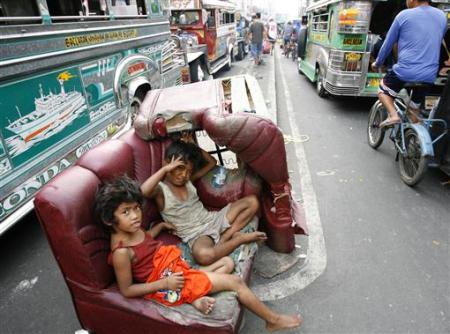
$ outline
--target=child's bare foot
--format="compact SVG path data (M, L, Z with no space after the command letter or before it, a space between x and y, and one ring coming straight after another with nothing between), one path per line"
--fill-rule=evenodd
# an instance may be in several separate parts
M266 329L270 332L274 332L276 331L290 329L298 327L303 323L303 318L299 315L279 315L275 321L273 322L266 322Z
M242 243L247 243L254 242L263 241L267 240L267 236L266 233L258 231L254 232L248 233L241 233L239 237L241 239Z
M195 308L204 314L208 314L213 310L215 303L215 299L211 297L205 296L195 300L192 304Z

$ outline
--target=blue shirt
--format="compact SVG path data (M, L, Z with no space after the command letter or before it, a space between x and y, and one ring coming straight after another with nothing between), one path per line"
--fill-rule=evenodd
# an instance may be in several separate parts
M394 44L398 42L398 63L393 66L393 70L400 80L407 82L423 82L432 83L435 81L439 67L439 59L441 43L447 27L447 19L443 11L427 5L423 5L414 8L404 10L397 15L389 31L377 58L376 65L381 66L384 62L386 58L392 50Z

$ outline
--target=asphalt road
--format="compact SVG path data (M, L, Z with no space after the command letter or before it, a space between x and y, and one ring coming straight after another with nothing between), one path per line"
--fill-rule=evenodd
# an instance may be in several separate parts
M368 99L342 98L321 99L316 95L314 86L304 77L298 74L295 64L278 54L276 72L278 124L285 133L301 139L309 172L312 179L312 187L317 199L326 247L326 270L310 285L286 298L269 303L276 310L290 313L301 312L306 320L303 327L291 333L450 333L450 279L449 262L450 210L450 186L443 185L449 178L437 170L430 170L422 182L415 188L407 187L400 179L392 145L387 139L377 152L366 144L366 125L368 111L374 100ZM263 324L251 314L247 314L247 322L243 333L261 333ZM288 143L290 169L296 167L295 158Z
M432 169L417 188L409 188L401 182L391 145L386 141L377 152L369 148L365 138L365 126L370 100L349 98L321 99L316 95L313 85L299 75L293 62L279 56L276 69L276 87L278 123L284 132L295 140L287 144L289 167L297 197L301 199L306 191L313 193L317 201L326 249L326 267L324 272L310 284L299 290L285 291L286 298L267 302L277 311L291 313L301 312L305 319L304 327L291 333L450 333L449 253L450 191L449 186L440 185L449 178ZM35 216L31 215L0 238L0 333L74 333L79 327L67 289ZM253 67L249 59L235 63L231 71L218 74L222 76L250 72L257 77L266 93L271 79L266 73L271 61L260 67ZM262 333L263 323L253 315L247 314L243 334ZM301 165L307 168L311 179L308 189L300 187L304 171L299 171L298 156L300 145L305 158ZM296 274L295 268L289 273L292 281ZM304 143L294 143L300 137Z

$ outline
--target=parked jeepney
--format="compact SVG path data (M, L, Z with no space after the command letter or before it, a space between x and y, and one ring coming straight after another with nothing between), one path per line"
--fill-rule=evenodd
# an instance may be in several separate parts
M370 1L366 0L358 1L324 0L317 1L307 8L308 24L308 33L304 58L298 58L298 70L316 84L318 94L323 98L326 94L356 96L376 96L380 78L382 74L373 72L370 68L371 60L371 51L377 36L387 32L395 16L404 6L404 0L386 1Z
M131 111L138 106L148 90L181 84L181 62L175 59L175 45L169 39L170 35L169 22L162 14L158 0L118 1L18 0L12 1L0 0L0 235L33 208L32 200L36 192L45 184L70 165L86 151L129 127Z
M229 1L213 0L170 0L170 10L171 14L170 23L172 32L180 37L187 50L187 56L190 69L191 81L195 82L209 77L215 73L221 68L230 69L233 59L237 52L236 39L235 4Z

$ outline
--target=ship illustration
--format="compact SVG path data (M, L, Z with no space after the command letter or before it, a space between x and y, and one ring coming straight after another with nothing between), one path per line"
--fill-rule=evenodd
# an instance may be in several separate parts
M19 136L26 142L34 140L39 140L39 138L45 138L45 134L54 129L60 126L68 124L68 120L81 109L86 109L85 100L81 93L75 90L68 93L64 91L64 81L70 79L71 75L65 72L66 76L58 75L58 80L60 84L61 90L59 94L53 94L50 90L49 94L45 95L41 84L39 84L39 89L40 97L35 98L35 111L24 116L20 115L20 111L16 105L20 118L9 124L6 128Z

